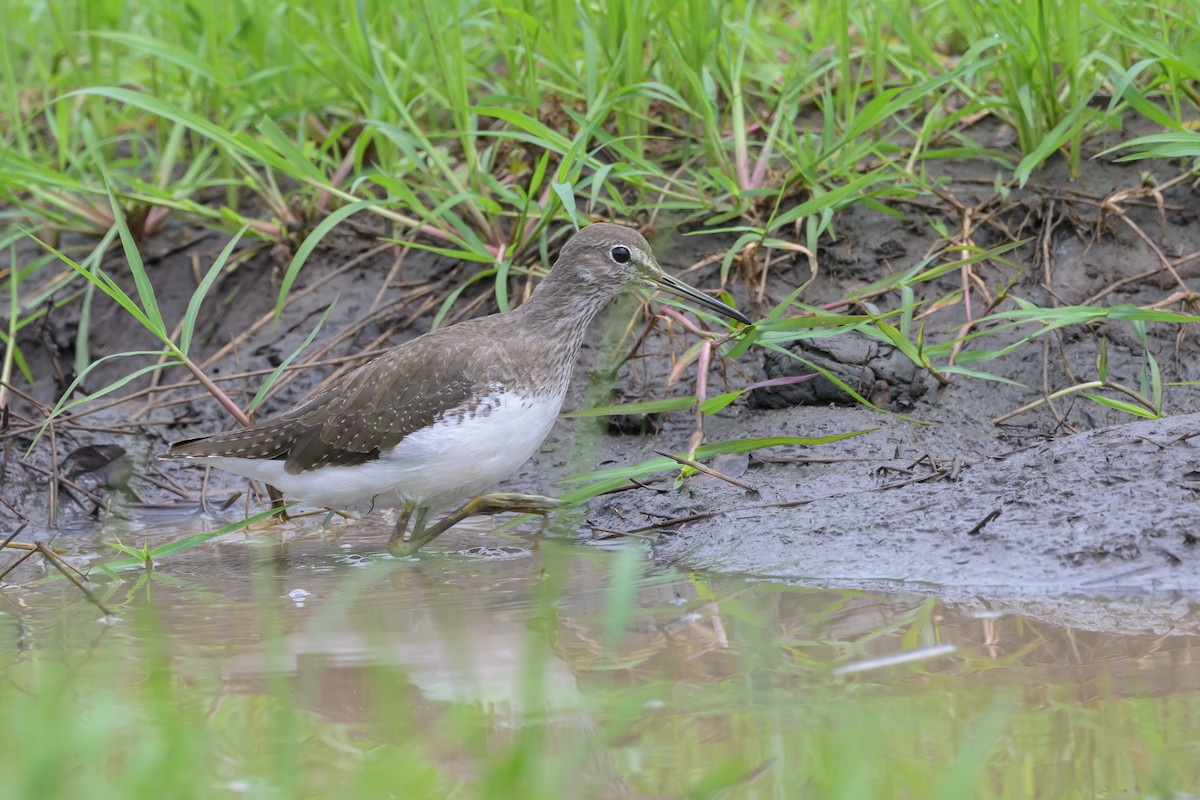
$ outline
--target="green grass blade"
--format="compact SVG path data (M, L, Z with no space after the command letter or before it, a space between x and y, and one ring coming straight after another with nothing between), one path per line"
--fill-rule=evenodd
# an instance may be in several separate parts
M149 550L148 554L151 559L159 558L180 553L221 536L241 530L262 521L278 515L291 506L283 508L271 508L253 515L245 519L228 524L213 532L187 535ZM145 558L134 557L105 562L105 567L114 572L120 572L145 566Z
M574 418L585 418L633 414L646 414L667 412L695 407L695 397L677 397L656 400L642 401L583 409L567 413L562 416Z
M704 415L713 415L727 407L743 395L747 390L743 389L729 392L709 398L699 407Z
M122 209L107 179L106 186L115 224L118 231L127 263L133 277L145 318L148 322L151 330L161 341L166 341L170 338L158 306L154 285L146 270L137 245L128 226Z
M957 365L938 367L938 372L945 374L957 374L969 377L1002 383L1023 388L1028 388L1026 384L1008 378L983 371L971 369Z
M182 366L182 361L172 360L143 366L86 396L72 401L68 400L75 392L94 368L112 359L139 356L161 357L164 353L156 351L132 351L108 355L94 361L71 382L38 430L26 453L32 451L51 422L63 413L81 405L98 399L118 390L143 375L174 366Z
M1083 396L1103 406L1147 419L1160 419L1162 415L1136 404L1087 392L1082 392Z
M283 372L312 342L331 313L337 302L336 296L304 340L292 353L277 366L256 393L247 410L247 415L252 415Z
M69 266L78 274L99 288L140 324L149 331L157 333L155 326L133 299L123 290L106 274L102 272L96 273L82 266L49 244L26 232L31 239ZM165 330L161 338L166 339Z
M188 354L194 334L196 322L203 302L232 254L234 249L248 229L249 225L243 225L227 243L193 293L185 313L179 339L179 349L184 355Z
M359 201L342 207L331 213L316 226L297 250L283 276L275 309L275 318L276 324L280 318L290 290L300 270L310 255L326 234L348 217L361 210L382 204L387 201L375 199Z
M156 116L176 122L211 140L229 153L250 157L279 171L301 179L304 172L266 147L245 136L230 132L225 128L202 117L165 101L147 94L117 87L89 87L64 94L62 100L78 96L98 96L138 108Z
M625 547L621 551L611 569L605 599L605 616L604 637L605 649L610 654L616 654L633 614L636 597L636 583L645 560L640 548L632 547Z
M830 443L870 433L876 429L869 429L817 437L801 437L783 436L747 438L703 445L697 449L694 460L704 461L719 455L742 453L757 449L782 446L812 446ZM652 474L678 468L678 462L668 457L658 457L632 465L591 472L566 478L560 483L569 484L590 481L602 481L640 479ZM593 495L585 493L589 487L585 487L583 496L577 498L578 491L570 493L560 498L567 502L573 502Z

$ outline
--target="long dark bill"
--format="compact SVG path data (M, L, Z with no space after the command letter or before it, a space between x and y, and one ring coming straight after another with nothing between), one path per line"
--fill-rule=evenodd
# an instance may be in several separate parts
M706 308L720 314L727 316L744 324L752 324L751 320L739 311L711 297L683 282L666 274L653 280L655 284L662 291Z

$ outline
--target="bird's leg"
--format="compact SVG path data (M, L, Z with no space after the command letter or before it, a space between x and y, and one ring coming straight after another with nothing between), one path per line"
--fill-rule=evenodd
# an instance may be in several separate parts
M558 500L543 496L514 493L484 493L473 498L429 528L419 529L415 526L411 538L402 544L394 538L389 544L389 551L394 555L411 555L453 526L471 516L484 514L488 515L509 512L537 514L545 518L548 513L561 505Z
M420 536L424 530L429 511L427 506L417 506L410 501L403 506L388 545L390 552L403 551L405 542L415 536ZM413 522L410 530L409 526L409 520Z
M394 530L389 541L389 549L393 548L406 537L408 524L416 507L412 501L407 501L403 506L400 514L395 524Z
M406 541L414 537L420 536L424 532L430 508L422 506L417 508L411 531L405 537Z

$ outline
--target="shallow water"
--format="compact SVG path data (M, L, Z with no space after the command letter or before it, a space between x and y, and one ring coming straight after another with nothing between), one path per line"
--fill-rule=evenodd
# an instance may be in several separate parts
M653 564L638 540L592 545L526 533L492 535L487 525L453 530L421 559L393 559L381 554L388 530L363 522L322 532L308 528L232 535L164 560L151 577L135 571L99 584L99 594L122 618L108 625L69 583L54 579L0 593L0 631L7 671L16 681L51 662L68 663L81 681L101 687L160 649L181 678L181 703L203 705L209 718L281 692L306 715L302 748L329 783L356 766L327 757L328 748L410 748L415 735L444 783L475 788L492 780L496 753L515 752L531 730L546 786L566 785L572 797L902 797L935 796L1145 797L1200 787L1200 645L1194 608L1164 619L1160 630L1125 635L1089 629L1088 620L1111 620L1122 608L1161 600L1076 598L1072 626L1004 609L983 600L949 603L917 592L864 592L678 571ZM241 776L235 754L228 775L213 777L219 793L257 795L262 786ZM181 533L162 527L154 536L168 539Z

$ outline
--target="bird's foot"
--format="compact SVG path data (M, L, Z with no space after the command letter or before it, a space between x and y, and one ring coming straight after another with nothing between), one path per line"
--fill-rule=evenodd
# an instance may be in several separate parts
M475 497L428 528L419 528L415 525L411 536L405 540L397 522L397 530L389 543L389 552L395 556L411 556L447 530L468 517L512 512L539 515L544 518L552 511L562 505L560 501L549 497L516 493L485 493ZM401 519L407 524L407 515L402 515Z
M419 507L410 501L404 504L398 517L388 544L389 552L395 552L397 548L401 548L410 539L413 534L418 534L423 530L429 509L425 507ZM412 531L409 530L409 520L413 521Z
M554 498L538 495L496 492L478 495L463 506L462 510L473 508L473 514L493 514L509 512L544 515L560 507L562 502Z

